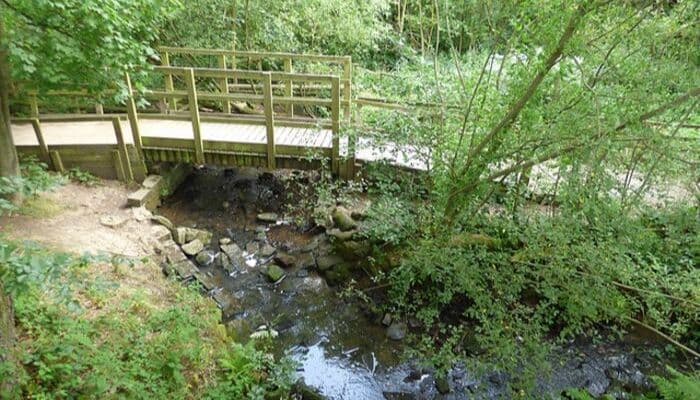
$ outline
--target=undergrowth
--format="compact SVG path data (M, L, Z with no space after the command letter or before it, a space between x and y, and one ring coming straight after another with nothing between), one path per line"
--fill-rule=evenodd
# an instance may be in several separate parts
M6 177L0 177L0 216L18 211L19 207L8 199L18 194L21 198L34 197L40 192L50 190L65 183L65 179L60 175L53 174L48 171L48 165L40 161L35 157L26 157L22 159L20 176Z
M276 360L258 343L243 345L230 341L220 323L220 314L215 305L192 288L157 277L161 273L158 267L103 257L80 257L52 252L33 244L19 244L0 240L0 271L4 288L14 299L19 341L15 357L17 364L7 362L0 364L0 377L14 380L12 393L3 393L3 398L207 398L211 399L238 398L262 399L271 392L280 398L289 390L293 370L288 362Z

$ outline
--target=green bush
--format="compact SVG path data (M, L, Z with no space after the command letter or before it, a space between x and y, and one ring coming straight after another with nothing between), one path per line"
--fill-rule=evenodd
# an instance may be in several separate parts
M17 211L17 207L7 199L11 196L17 194L21 195L22 197L33 196L40 192L52 189L64 183L65 181L62 176L50 173L48 170L48 165L39 161L36 157L27 157L22 159L21 166L21 175L14 177L0 177L0 215L7 214Z

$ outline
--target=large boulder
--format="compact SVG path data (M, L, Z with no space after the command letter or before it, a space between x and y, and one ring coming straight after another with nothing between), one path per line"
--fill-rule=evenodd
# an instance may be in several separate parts
M192 228L185 228L186 239L187 243L192 241L197 240L201 241L205 245L210 243L213 235L212 233L205 230L198 229Z
M351 212L345 208L339 206L334 209L331 216L335 225L343 232L352 230L357 228L357 222L353 220L351 216Z
M365 259L367 257L371 254L371 245L369 241L365 240L357 241L359 240L347 240L349 241L336 242L334 246L337 253L344 259L349 261L353 261Z
M275 264L269 264L267 267L266 274L268 278L271 282L277 282L285 276L285 273L283 269L279 266Z
M188 255L190 256L194 256L196 255L203 250L204 250L204 244L198 239L196 239L192 241L187 243L181 247L183 252Z

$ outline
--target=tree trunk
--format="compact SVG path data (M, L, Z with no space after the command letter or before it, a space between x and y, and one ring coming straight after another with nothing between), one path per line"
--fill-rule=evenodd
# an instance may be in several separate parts
M4 23L2 18L0 18L0 176L18 176L20 171L17 154L12 135L10 123L9 99L10 83L10 71L7 45L8 41L4 29Z
M5 292L0 284L0 363L7 362L11 365L15 362L14 354L15 338L15 327L13 303L12 298ZM0 397L5 398L4 396L8 395L13 391L15 380L15 375L11 373L0 377Z

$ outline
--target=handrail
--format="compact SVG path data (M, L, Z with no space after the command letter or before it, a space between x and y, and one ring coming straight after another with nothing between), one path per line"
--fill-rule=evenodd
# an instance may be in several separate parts
M171 54L177 54L211 56L219 56L223 55L235 57L241 57L254 59L273 58L283 59L288 58L307 61L315 61L340 64L346 62L351 61L351 56L336 56L312 54L302 54L282 52L266 52L244 51L221 49L213 49L193 48L179 47L162 46L158 47L158 52L167 52Z

